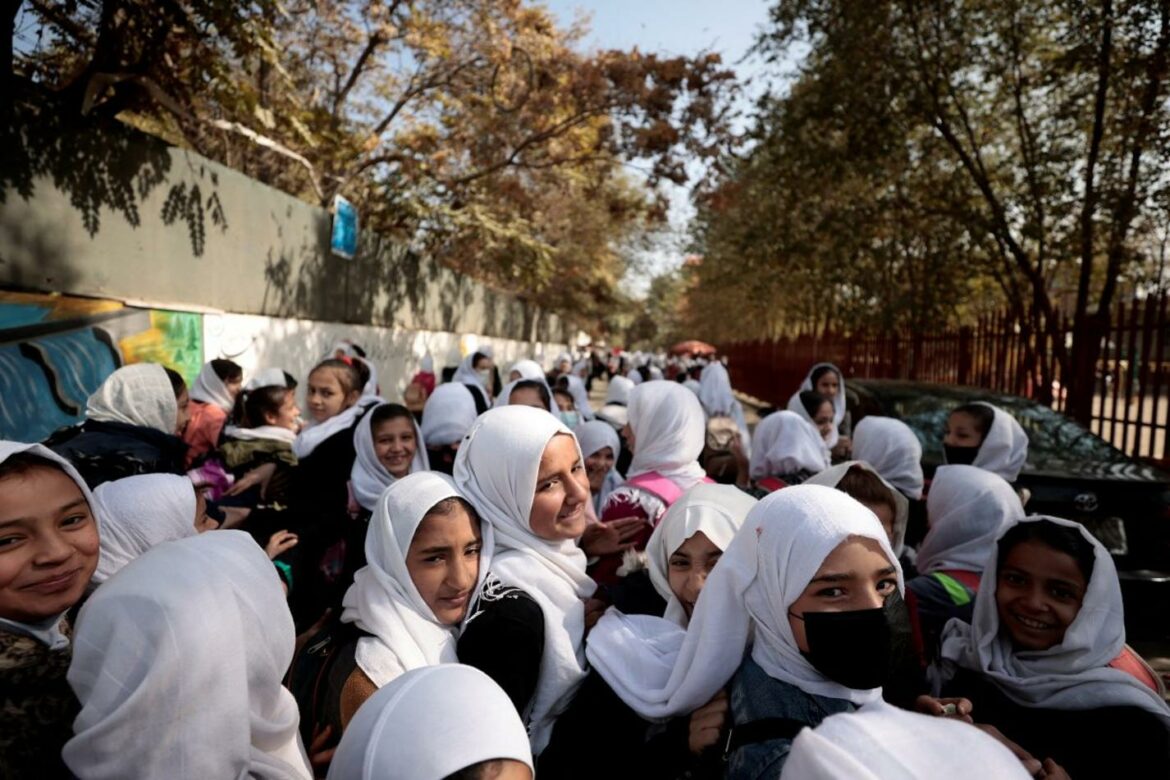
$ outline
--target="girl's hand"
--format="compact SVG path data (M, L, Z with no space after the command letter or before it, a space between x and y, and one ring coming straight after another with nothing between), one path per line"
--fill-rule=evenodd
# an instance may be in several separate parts
M1040 772L1033 776L1045 780L1071 780L1067 772L1050 757L1044 761Z
M940 717L947 717L961 720L968 723L972 723L971 713L973 709L972 703L964 698L936 698L926 695L922 695L915 700L915 710L924 714Z
M587 526L580 539L580 548L590 557L620 553L635 546L629 540L638 534L645 524L645 520L636 517L601 522Z
M314 729L313 739L308 751L310 762L314 771L314 776L318 778L326 777L331 762L336 751L339 740L333 738L331 725L326 725L322 730L319 726Z
M297 535L285 530L281 530L272 534L265 548L265 551L271 560L275 560L279 555L297 545L299 539Z
M693 712L689 720L689 732L688 743L690 751L695 755L699 755L706 750L718 744L720 736L723 731L728 719L729 707L728 698L725 691L721 690L709 702Z
M233 484L223 495L232 496L238 495L257 485L261 485L261 494L262 498L267 492L268 484L276 470L276 463L270 462L261 465L251 470Z
M983 724L978 724L975 726L994 738L1009 749L1021 762L1028 773L1034 777L1043 777L1044 764L1035 758L1026 750L1006 737L994 726ZM1053 762L1052 766L1059 769Z
M591 598L585 601L585 624L586 632L590 631L607 609L609 605L604 601L595 598Z

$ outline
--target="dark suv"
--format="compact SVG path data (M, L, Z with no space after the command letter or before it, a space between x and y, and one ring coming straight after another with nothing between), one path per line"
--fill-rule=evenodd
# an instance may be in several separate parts
M1029 457L1016 485L1031 492L1026 508L1031 514L1049 514L1081 522L1112 551L1121 579L1126 608L1127 634L1136 639L1170 636L1170 474L1128 456L1077 423L1050 408L1024 398L973 388L889 380L848 380L846 389L853 424L871 414L900 418L916 432L923 446L923 467L928 480L943 460L942 439L950 410L967 402L986 401L1015 416L1029 436Z

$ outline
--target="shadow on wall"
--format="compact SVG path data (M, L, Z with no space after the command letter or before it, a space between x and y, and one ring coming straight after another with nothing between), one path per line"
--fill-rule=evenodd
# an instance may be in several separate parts
M84 417L87 397L122 363L157 362L176 369L191 383L199 370L202 357L202 323L200 314L131 308L112 301L0 292L0 409L0 439L30 442L41 441L58 428L79 423Z
M103 209L119 215L136 229L144 222L139 206L155 189L166 182L173 163L169 147L160 140L135 131L116 121L81 117L58 102L52 94L23 83L13 103L15 111L0 123L0 140L5 155L0 170L0 204L15 196L31 202L35 197L36 179L44 176L67 195L91 238L101 229ZM171 184L160 215L165 224L185 223L194 256L203 255L208 222L222 230L228 225L216 189L218 182L212 174L205 193L198 184L179 183ZM37 264L49 269L44 279L26 281L28 286L45 287L53 279L60 290L66 259L54 253L52 237L20 237L27 238ZM6 225L8 231L20 230L20 226Z

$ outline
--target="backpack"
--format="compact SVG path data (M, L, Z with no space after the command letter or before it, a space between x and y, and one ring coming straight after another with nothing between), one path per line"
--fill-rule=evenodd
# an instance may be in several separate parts
M341 737L340 711L340 696L342 687L356 666L355 656L357 640L369 634L352 623L341 623L340 613L335 613L320 630L309 638L294 657L285 681L286 686L294 695L301 718L300 722L301 736L305 745L311 744L316 733L328 725L333 725L332 745Z

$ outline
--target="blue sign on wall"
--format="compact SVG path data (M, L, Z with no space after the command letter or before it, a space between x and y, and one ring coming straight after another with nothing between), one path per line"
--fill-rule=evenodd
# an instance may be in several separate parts
M331 247L333 253L347 259L353 259L357 249L358 227L358 215L355 207L350 202L340 195L336 195L334 199Z

